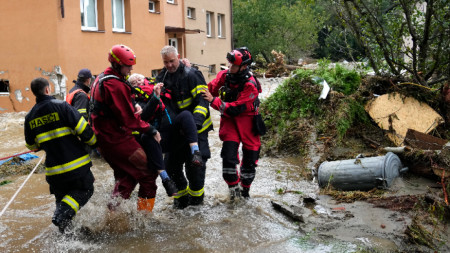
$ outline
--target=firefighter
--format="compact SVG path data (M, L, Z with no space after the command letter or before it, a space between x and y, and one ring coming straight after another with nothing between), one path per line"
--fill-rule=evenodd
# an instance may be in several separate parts
M206 166L207 159L211 158L208 141L208 132L213 129L208 102L204 100L200 93L201 90L207 87L203 76L201 72L195 69L187 67L180 61L180 57L176 48L172 46L165 46L161 51L161 56L164 64L164 68L156 78L156 83L163 83L164 87L161 93L161 99L166 106L166 110L159 125L162 137L162 145L165 156L165 167L170 176L174 181L178 189L178 193L174 198L174 207L181 210L189 205L199 205L203 203L204 195L204 186ZM185 173L183 173L183 165L185 165Z
M90 169L92 165L89 155L84 148L84 143L92 147L97 144L96 136L87 122L74 108L65 102L56 99L51 96L51 88L48 81L43 78L36 78L31 83L31 89L36 98L36 104L25 117L24 129L26 145L30 150L44 150L46 154L45 168L46 170L46 180L50 187L50 193L55 195L56 203L56 208L52 220L53 224L57 226L60 232L64 233L70 224L72 219L77 213L88 201L91 197L94 191L94 177Z
M90 69L84 68L79 71L78 76L76 81L73 81L75 84L66 97L66 101L81 113L86 120L88 119L88 113L89 103L90 99L89 94L91 83L92 75Z
M221 154L223 161L223 178L229 187L231 199L239 197L249 198L250 186L254 179L261 146L260 138L260 134L253 131L253 120L258 111L259 102L258 95L261 92L259 83L253 76L250 71L249 66L252 61L251 55L247 48L243 47L234 50L227 54L227 59L229 63L229 69L219 72L214 80L208 84L208 89L203 92L204 98L211 103L211 107L221 112L219 136L223 143ZM241 142L243 155L239 173L236 166L239 162L238 149Z
M116 183L112 195L113 200L107 205L112 211L118 205L117 198L128 199L138 183L139 185L137 209L149 212L153 210L156 192L156 183L157 173L147 169L147 157L142 147L132 135L132 130L141 133L147 133L159 142L160 138L159 132L146 122L141 119L139 113L142 109L132 103L131 87L125 79L130 73L136 63L136 57L132 49L124 45L116 45L111 48L107 58L111 64L98 78L91 91L91 102L90 106L91 114L91 124L97 136L99 150L101 154L113 170Z

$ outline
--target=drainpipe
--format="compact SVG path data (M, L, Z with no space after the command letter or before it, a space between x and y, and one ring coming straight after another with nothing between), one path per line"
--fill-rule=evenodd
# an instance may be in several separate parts
M62 18L64 18L64 0L60 0L60 5Z
M234 46L234 33L233 16L233 2L234 1L230 0L230 23L231 39L231 47L230 51L233 50Z

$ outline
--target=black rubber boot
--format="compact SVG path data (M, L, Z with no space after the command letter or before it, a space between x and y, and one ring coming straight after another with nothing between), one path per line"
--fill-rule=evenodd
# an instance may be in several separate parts
M203 203L204 198L204 194L200 195L202 196L189 196L189 205L195 206L198 205L202 205Z
M64 203L61 202L57 204L56 209L52 218L52 223L59 228L60 233L64 233L71 225L72 218L75 216L75 211L69 206Z
M176 186L174 182L170 178L166 178L166 179L162 181L162 183L165 189L168 196L174 196L176 195L178 191Z
M232 200L239 199L241 196L241 190L239 186L240 185L236 185L232 186L229 186L230 196L230 200Z
M174 198L174 205L173 205L175 209L182 209L186 208L189 204L189 196L187 195L177 198Z
M242 187L241 194L242 197L247 199L251 197L250 196L249 193L250 189L249 187Z

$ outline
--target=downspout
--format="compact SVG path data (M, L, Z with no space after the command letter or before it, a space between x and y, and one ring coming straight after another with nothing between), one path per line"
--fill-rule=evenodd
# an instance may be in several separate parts
M60 3L61 13L63 19L64 17L64 0L61 0Z
M231 47L230 51L234 49L234 33L233 16L233 2L234 1L230 0L230 23L231 39Z

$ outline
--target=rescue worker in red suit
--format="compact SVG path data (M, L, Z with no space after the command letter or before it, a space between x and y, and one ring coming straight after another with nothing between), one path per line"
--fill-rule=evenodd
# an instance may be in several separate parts
M231 199L239 197L249 198L249 193L251 185L254 179L261 146L260 136L253 131L253 119L258 110L259 102L258 95L260 92L257 82L249 70L249 66L252 61L251 55L247 48L238 48L227 54L227 59L229 62L229 69L219 72L214 80L208 84L209 91L205 90L203 95L207 101L211 103L211 107L221 112L219 136L223 143L221 154L223 161L223 178L229 187ZM242 146L243 155L240 168L240 174L235 165L239 164L238 149L241 142Z
M90 98L89 95L92 76L91 72L88 68L84 68L79 71L77 78L77 81L73 81L75 84L66 97L66 101L81 113L86 120L88 119L88 111Z
M52 220L53 224L57 226L60 232L64 233L71 224L71 221L80 209L86 204L93 194L94 190L94 177L90 169L92 163L89 155L84 148L85 143L93 148L96 144L96 136L87 122L75 109L64 101L58 100L51 96L51 88L47 80L43 78L36 78L31 83L31 89L36 98L36 104L25 117L24 129L26 145L30 150L44 150L46 154L45 168L46 172L46 180L50 187L50 193L55 195L56 207Z
M146 154L141 146L132 135L132 131L137 131L141 133L147 133L155 138L159 143L160 137L159 132L147 123L142 120L139 114L142 110L138 105L135 106L132 101L131 87L125 79L129 74L136 62L136 58L134 52L128 47L124 45L116 45L111 48L108 57L111 66L107 68L94 84L91 93L91 124L97 136L99 150L101 154L114 171L114 175L116 183L112 195L113 199L119 197L125 199L129 199L132 192L138 183L139 185L137 209L152 212L156 193L156 185L157 171L147 169L147 158ZM111 209L114 209L118 202L112 202L107 206Z
M165 113L158 125L162 136L162 147L165 154L165 167L170 177L175 182L178 192L174 199L174 207L178 209L182 209L190 205L199 205L203 203L204 195L204 187L206 167L206 162L210 157L210 153L208 139L208 132L213 129L208 102L204 100L200 91L208 87L201 72L193 68L189 68L181 62L180 57L176 48L172 46L165 46L161 51L161 56L164 64L164 68L156 78L156 83L163 83L164 88L161 94L161 99L166 107ZM183 171L183 165L185 168L185 174Z

